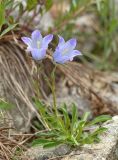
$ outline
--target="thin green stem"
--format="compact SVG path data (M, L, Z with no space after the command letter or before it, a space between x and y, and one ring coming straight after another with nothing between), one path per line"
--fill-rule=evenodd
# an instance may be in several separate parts
M53 70L51 75L52 81L52 88L53 102L53 108L55 112L56 116L58 116L58 114L56 102L56 93L55 80L55 75L56 65Z

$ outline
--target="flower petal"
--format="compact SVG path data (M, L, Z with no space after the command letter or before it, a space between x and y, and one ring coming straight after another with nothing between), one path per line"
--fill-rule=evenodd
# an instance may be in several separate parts
M73 51L73 50L76 46L76 39L72 39L68 40L64 45L61 45L63 46L58 48L57 46L56 50L58 50L59 49L62 54L62 55L66 55Z
M48 48L48 44L52 41L53 37L53 36L54 35L50 34L48 35L43 38L42 44L42 48L46 48L47 49Z
M59 40L59 44L61 45L65 43L65 41L63 37L59 35L58 34Z
M24 43L29 46L30 46L32 42L31 38L27 37L23 37L21 38Z
M64 57L59 57L61 58L55 61L56 62L62 64L63 64L69 61L69 57L67 56L62 56Z
M55 51L53 55L53 58L56 63L64 64L65 62L69 61L70 57L69 57L66 55L62 55L60 52L56 51Z
M83 55L82 54L81 52L77 50L73 50L69 55L69 56L74 57L79 55Z
M72 61L75 56L82 55L82 53L81 52L77 50L73 50L68 56L70 57L70 61Z
M33 41L40 41L42 38L42 36L39 30L34 30L36 31L33 31L31 36Z
M53 55L53 57L54 61L58 63L63 64L69 61L72 61L74 57L78 55L82 55L80 51L76 50L74 50L68 54L64 55L60 54L62 53L58 51L60 50L56 51L55 51Z
M46 49L32 49L31 53L33 58L36 60L40 60L44 58L46 54Z
M63 37L58 35L59 39L59 42L57 48L56 46L56 50L60 50L63 46L65 43L65 41Z
M73 39L68 40L65 45L65 48L68 48L72 50L76 47L76 43L77 43L76 39L73 38Z

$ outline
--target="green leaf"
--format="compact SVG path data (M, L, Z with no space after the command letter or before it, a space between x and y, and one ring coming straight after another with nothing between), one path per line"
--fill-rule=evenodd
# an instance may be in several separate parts
M76 9L78 5L78 0L72 0L71 4L70 11L76 11Z
M118 23L117 19L112 19L110 23L109 29L109 33L110 33L114 32L117 28L118 27Z
M85 126L86 121L81 120L80 122L79 120L78 128L75 130L77 130L76 133L77 131L76 138L79 142L80 137L81 138L83 131L83 129Z
M23 13L24 9L24 7L22 3L20 3L19 6L19 15Z
M101 10L101 0L96 0L96 2L97 8L100 13Z
M5 6L4 2L2 3L1 1L0 6L0 31L1 29L1 28L5 21Z
M36 139L32 142L32 146L40 145L44 145L50 142L50 140L46 139Z
M57 126L58 128L56 129L60 129L59 130L64 132L65 134L67 130L66 129L66 128L64 124L64 121L63 121L62 117L58 116L56 120L57 122Z
M85 144L92 144L94 141L94 137L93 139L90 135L85 139L84 139L82 143Z
M33 100L35 104L36 108L40 110L40 108L44 108L44 104L39 100L35 98L33 98Z
M96 117L96 118L87 124L87 126L93 125L97 123L104 122L108 120L111 120L113 118L111 116L107 115L103 115Z
M63 113L65 125L66 128L68 129L70 125L70 120L67 109L66 104L63 105L65 106L61 108L61 109Z
M50 148L55 147L62 143L63 142L54 141L50 141L50 142L46 144L45 143L43 147L46 148Z
M6 9L11 9L14 5L14 1L12 0L4 0L4 4Z
M72 142L76 145L78 146L79 144L75 136L72 135L71 138Z
M89 133L87 137L83 139L83 142L81 143L86 144L90 144L94 142L99 142L100 140L98 136L99 135L106 131L108 129L104 127L102 127L98 129L92 133Z
M46 0L45 7L47 12L50 8L51 8L53 4L53 0Z
M8 22L11 24L14 24L14 17L13 16L9 16L8 18Z
M35 8L38 2L37 0L27 0L27 9L30 11Z
M78 120L78 116L77 107L76 108L75 104L73 104L72 109L72 126L74 126L74 122L75 124Z
M13 106L13 104L5 102L5 101L0 100L0 109L3 110L7 110L12 108Z
M9 27L3 31L0 35L0 38L10 31L14 29L18 24L19 23L15 24L9 25Z
M85 112L85 113L82 118L83 121L87 121L87 119L90 114L90 112Z
M106 127L102 127L98 129L92 133L92 136L99 135L97 134L101 134L106 131L107 131L107 128Z
M42 137L56 137L54 136L58 134L56 132L52 130L53 131L42 132L37 134L37 136Z
M32 142L32 146L36 146L41 145L45 148L50 148L55 147L60 144L62 143L60 142L55 140L45 139L37 139Z

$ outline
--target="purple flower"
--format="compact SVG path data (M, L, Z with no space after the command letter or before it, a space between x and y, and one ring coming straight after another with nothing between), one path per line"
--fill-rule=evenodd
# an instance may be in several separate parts
M32 56L35 60L39 60L43 59L46 55L46 51L48 47L48 44L52 41L53 37L53 35L51 34L48 35L43 38L39 30L36 30L32 32L31 37L32 38L27 37L23 37L21 38L23 42L27 45L27 50L31 52Z
M65 41L63 38L64 37L59 36L59 42L58 46L57 46L55 51L53 55L53 58L55 62L62 64L66 63L64 62L72 61L74 57L78 55L82 55L80 51L76 50L73 49L76 47L76 39L71 39L66 42Z

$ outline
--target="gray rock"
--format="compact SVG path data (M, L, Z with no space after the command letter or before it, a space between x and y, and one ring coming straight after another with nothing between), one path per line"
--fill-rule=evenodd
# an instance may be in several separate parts
M25 157L26 155L29 159L30 157L30 160L42 160L51 158L65 155L69 153L70 151L70 147L66 145L61 145L59 146L54 148L48 149L44 149L40 146L33 147L28 150L25 154Z
M72 82L69 80L65 78L66 79L60 79L60 80L56 85L56 98L57 106L58 108L62 107L64 103L68 106L67 107L68 111L71 115L72 107L73 102L76 106L80 116L84 114L86 112L90 112L90 117L88 118L92 118L93 117L92 113L93 113L91 109L92 104L91 103L88 99L84 97L84 98L78 94L80 88L76 86L74 86ZM48 99L48 103L52 106L53 102L52 94L51 94ZM66 85L68 82L68 86Z

